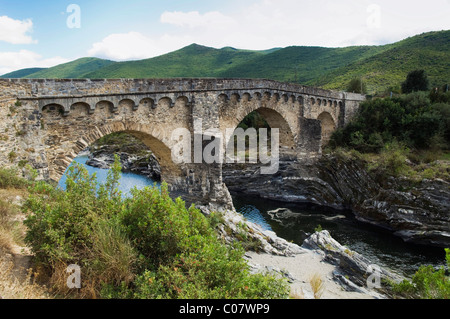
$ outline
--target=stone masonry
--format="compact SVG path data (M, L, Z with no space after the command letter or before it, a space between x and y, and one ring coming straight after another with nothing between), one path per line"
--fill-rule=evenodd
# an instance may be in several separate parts
M171 152L176 142L171 139L173 130L184 128L194 133L194 124L201 120L203 132L209 129L219 129L225 138L223 145L227 143L226 129L234 129L250 112L257 111L264 117L271 127L280 129L280 144L282 152L294 154L298 160L319 157L323 145L335 129L346 124L356 112L364 96L266 80L232 79L138 79L90 80L0 79L0 167L19 167L29 164L39 172L39 178L50 181L58 181L78 153L103 136L116 132L125 131L138 137L153 151L161 166L162 176L175 194L179 194L187 201L221 207L230 205L231 199L227 189L222 180L222 164L177 164L172 161Z

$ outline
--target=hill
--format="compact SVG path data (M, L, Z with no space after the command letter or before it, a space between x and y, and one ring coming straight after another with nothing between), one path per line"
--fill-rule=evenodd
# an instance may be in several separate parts
M409 72L416 69L424 69L428 75L431 86L440 86L450 82L450 31L440 31L421 34L390 45L384 46L384 50L372 56L349 63L309 82L309 84L331 89L344 89L352 78L361 78L366 82L369 93L380 92L390 89L396 91L400 90L400 83L404 81Z
M28 74L23 78L86 78L86 75L94 70L100 69L116 62L112 61L95 58L82 58L74 61L59 65L50 68L44 69L34 73Z
M331 71L338 69L351 63L374 55L384 50L382 47L371 47L365 46L342 48L304 47L291 46L257 58L250 61L244 65L233 66L220 74L223 77L265 78L269 78L275 80L302 83L309 83Z
M87 74L88 78L154 78L177 77L217 77L222 72L234 65L241 65L252 59L265 55L265 52L241 50L228 47L221 49L216 49L193 44L177 51L153 58L138 61L124 62L119 62Z
M450 80L450 30L437 32L429 32L394 43L380 46L357 46L341 48L331 48L296 46L258 51L242 50L230 47L216 49L195 44L167 54L145 60L122 62L116 62L94 58L85 58L32 73L30 69L16 71L2 77L51 78L160 78L183 77L264 78L321 87L328 89L345 90L351 79L362 78L366 83L369 94L382 93L391 90L397 91L409 72L416 69L425 69L433 86L441 86Z
M28 69L23 69L11 72L12 73L3 74L5 75L0 76L0 78L22 78L32 74L46 69L44 68L26 68Z

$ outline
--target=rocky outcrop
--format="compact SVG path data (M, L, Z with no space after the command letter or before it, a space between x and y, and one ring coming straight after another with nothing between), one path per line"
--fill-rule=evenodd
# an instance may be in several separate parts
M224 169L224 181L231 192L253 195L268 199L298 203L310 203L339 210L351 210L358 220L378 226L389 230L407 242L444 247L450 247L450 182L438 179L414 182L405 178L384 177L380 174L369 172L364 162L356 159L347 159L334 155L324 155L320 159L300 162L296 161L285 161L280 163L280 169L277 174L271 176L258 174L258 166L241 166L239 170L228 165Z
M274 232L267 230L263 230L262 227L254 223L248 221L240 214L232 210L224 210L219 213L221 220L217 230L220 236L225 242L230 243L234 242L237 239L242 242L245 246L250 243L252 249L259 252L281 256L292 256L302 252L302 248L297 245L277 236ZM209 216L214 210L210 207L202 206L198 206L204 215Z
M258 225L248 221L235 211L225 210L220 213L221 221L216 229L223 241L229 244L238 240L244 247L248 247L247 243L252 243L246 255L252 273L271 273L277 276L284 278L294 287L301 281L300 277L305 277L305 262L311 268L318 267L313 271L333 281L345 291L359 294L372 298L388 298L390 293L390 285L386 282L401 282L404 278L394 273L375 265L365 257L343 246L331 237L328 231L317 232L307 238L302 246L297 245L277 236L274 232L265 230ZM211 207L202 206L198 208L206 215L212 215ZM314 262L331 264L332 273L328 273L328 267L314 266ZM303 284L302 289L306 298L313 298ZM255 259L261 260L255 264ZM258 258L256 258L254 251L256 251Z
M315 233L305 240L302 247L307 249L316 250L324 254L324 261L329 262L337 267L333 272L333 278L343 286L348 291L352 291L365 293L369 293L367 288L375 288L384 294L389 294L389 285L385 284L389 282L394 282L398 283L404 279L403 277L374 264L364 256L356 252L350 250L332 238L328 230Z

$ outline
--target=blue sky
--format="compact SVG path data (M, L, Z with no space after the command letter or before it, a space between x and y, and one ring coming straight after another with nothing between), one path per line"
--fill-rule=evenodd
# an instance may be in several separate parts
M0 74L27 67L47 67L87 56L94 56L118 61L148 58L176 50L193 43L219 48L226 46L257 50L294 45L308 45L332 47L355 45L376 45L390 43L424 32L450 29L450 0L407 1L403 0L223 0L160 1L145 0L80 0L62 1L50 0L36 1L14 0L0 0ZM81 11L66 11L74 3ZM73 29L68 20L81 23Z

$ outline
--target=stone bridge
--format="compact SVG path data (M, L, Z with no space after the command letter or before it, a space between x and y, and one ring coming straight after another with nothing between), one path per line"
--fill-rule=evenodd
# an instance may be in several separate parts
M222 180L222 164L176 164L172 159L171 153L176 142L172 138L172 131L182 128L194 133L194 124L201 120L203 132L209 129L218 129L225 134L226 129L235 129L247 115L255 111L261 114L272 128L279 128L281 154L289 154L299 161L320 156L322 147L336 128L345 125L355 113L364 97L357 94L329 91L321 89L266 80L234 79L128 79L106 80L50 80L0 79L0 166L5 167L31 165L38 170L41 179L58 181L77 154L103 136L116 132L128 132L140 138L154 153L161 165L162 176L175 194L180 194L187 201L222 206L231 202L229 193ZM225 137L224 146L228 142Z

